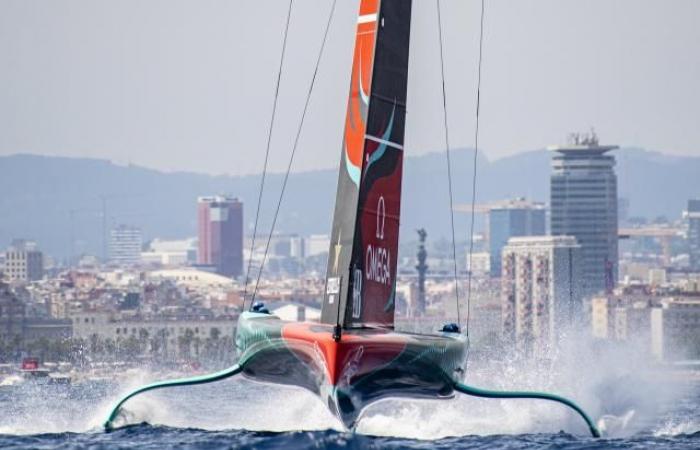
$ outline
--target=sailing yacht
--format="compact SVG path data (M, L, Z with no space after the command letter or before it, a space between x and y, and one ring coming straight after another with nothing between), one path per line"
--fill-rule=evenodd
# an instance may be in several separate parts
M394 330L394 318L406 109L412 0L361 0L358 15L349 94L321 316L319 323L287 322L270 313L262 303L256 303L240 316L235 340L239 358L236 366L210 375L155 383L130 392L117 403L105 423L105 428L109 430L121 407L129 398L152 389L208 383L240 374L255 381L298 386L317 394L346 428L353 429L368 404L390 397L451 399L456 391L488 398L539 398L560 402L576 410L586 421L592 433L597 434L595 426L580 408L568 400L551 394L489 391L462 384L469 340L457 324L448 324L432 335L405 333Z
M358 14L350 90L347 109L322 311L320 323L285 322L266 312L254 311L242 313L238 325L236 344L245 366L242 374L255 380L300 386L318 394L346 427L352 428L364 407L387 396L451 398L455 381L462 378L467 349L467 338L455 327L434 336L394 332L394 318L403 154L408 74L411 0L362 0Z

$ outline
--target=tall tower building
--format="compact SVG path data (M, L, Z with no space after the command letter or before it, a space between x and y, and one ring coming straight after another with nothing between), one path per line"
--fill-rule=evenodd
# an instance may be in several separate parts
M44 275L44 271L43 254L35 242L22 239L15 239L5 253L5 275L12 281L28 282L42 279Z
M504 337L525 355L543 356L552 345L556 343L562 327L573 323L581 317L582 301L580 294L574 287L579 276L581 249L574 237L564 236L512 237L503 249L502 255L503 273L501 280L502 284L502 316Z
M109 258L110 262L121 265L131 265L140 262L142 246L142 234L139 228L127 225L120 225L110 230L109 249Z
M415 268L416 268L418 275L418 298L414 309L415 314L419 316L425 313L426 294L425 287L425 280L427 271L429 267L426 263L427 257L427 252L425 246L425 242L427 237L427 233L425 229L421 228L417 232L419 236L419 246L417 255L418 263Z
M597 136L592 132L590 135L573 134L569 145L549 147L553 151L550 198L551 210L551 235L574 236L581 247L582 269L580 287L583 294L587 296L601 291L610 291L616 285L618 273L618 215L617 180L614 169L615 157L606 153L619 147L612 145L599 145Z
M538 236L546 234L546 222L544 205L537 203L528 202L522 199L518 199L497 204L489 208L489 241L490 263L490 276L495 277L501 276L501 251L511 237Z
M688 208L686 212L686 216L688 220L688 238L690 262L690 268L694 271L700 271L700 199L688 200Z
M241 276L243 269L243 204L238 199L221 196L213 196L198 198L198 234L199 238L197 260L198 265L212 266L218 274L233 277Z

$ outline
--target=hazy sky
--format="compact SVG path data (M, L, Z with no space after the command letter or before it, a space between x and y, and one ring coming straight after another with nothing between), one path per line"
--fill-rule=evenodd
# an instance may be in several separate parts
M89 156L162 169L234 174L258 172L262 163L288 0L0 0L0 155L24 152L52 155ZM487 0L484 51L481 144L490 159L563 141L568 132L594 126L604 142L639 146L675 154L700 154L700 1L694 0L546 0L537 1ZM338 165L358 0L339 0L294 169L305 170ZM444 149L435 0L414 0L407 134L407 153L415 154ZM273 171L286 166L331 0L295 0L287 64L284 70L277 127L273 142ZM473 137L479 0L442 0L446 49L448 99L452 146L471 146Z

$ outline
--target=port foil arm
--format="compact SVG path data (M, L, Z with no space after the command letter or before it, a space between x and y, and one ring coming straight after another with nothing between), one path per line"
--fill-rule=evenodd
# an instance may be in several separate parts
M600 432L589 416L574 402L564 397L552 394L541 392L498 391L488 390L471 386L458 382L454 386L455 390L471 396L484 398L499 399L536 399L554 401L569 407L578 413L586 423L589 428L591 435L596 438L601 437Z
M149 391L168 387L187 386L211 383L231 377L239 373L243 370L243 364L237 364L221 371L209 374L186 378L155 382L136 389L123 396L113 407L108 417L103 424L105 431L111 431L113 428L113 423L120 411L122 406L130 399L135 396Z

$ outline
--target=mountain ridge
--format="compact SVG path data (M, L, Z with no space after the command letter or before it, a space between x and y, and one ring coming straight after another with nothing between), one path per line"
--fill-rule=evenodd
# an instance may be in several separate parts
M196 235L196 200L198 196L224 193L241 198L245 205L245 223L249 229L258 195L260 175L210 175L186 171L168 172L132 165L120 165L104 159L15 154L0 157L0 220L0 248L4 248L12 238L24 237L35 239L48 254L63 258L73 251L100 254L102 250L102 202L106 207L107 224L129 223L143 228L145 239L156 237L176 238ZM616 151L619 196L629 199L631 215L653 218L659 216L678 217L690 198L700 196L700 157L667 155L642 149L624 148ZM412 235L414 228L425 227L433 239L449 235L449 206L444 152L423 154L405 159L401 234L405 238ZM551 151L533 150L491 161L481 153L477 159L477 202L481 203L510 197L522 197L548 202ZM277 227L279 232L296 232L302 234L329 233L337 179L336 168L291 173ZM473 149L452 150L453 183L455 204L470 203ZM269 173L263 202L260 231L267 233L283 178L282 173ZM466 215L456 214L458 240L466 239L468 227Z

